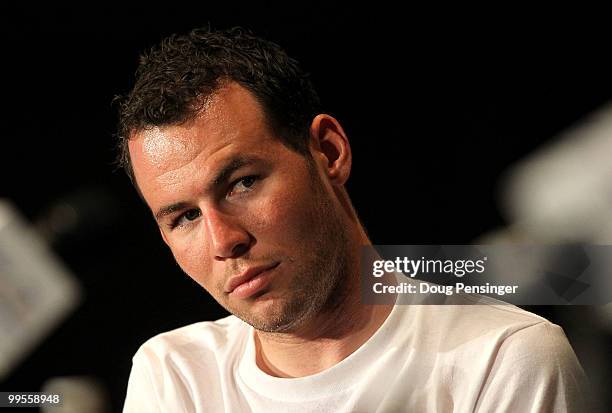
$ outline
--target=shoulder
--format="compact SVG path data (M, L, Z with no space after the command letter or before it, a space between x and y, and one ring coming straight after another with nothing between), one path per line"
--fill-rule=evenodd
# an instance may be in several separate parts
M543 321L517 330L500 342L482 389L480 402L482 406L503 406L509 411L535 411L538 406L543 411L583 411L588 404L588 380L576 356L561 327L547 321ZM509 393L522 395L509 397ZM482 411L489 411L485 407Z
M465 305L451 306L459 308L451 319L451 323L456 324L456 328L496 338L496 344L501 352L505 348L530 349L529 354L541 354L549 357L563 353L569 353L573 355L573 351L561 327L538 315L513 305L485 296L473 294L466 294L457 297L458 302L463 301Z
M498 409L502 411L581 411L588 403L588 380L562 328L542 317L512 305L487 297L476 295L468 295L457 298L469 301L472 305L461 306L465 315L461 321L457 321L457 328L471 332L474 346L468 346L472 349L478 349L479 361L473 363L486 362L480 365L483 374L479 400L480 411L489 411Z
M540 316L515 306L482 296L471 297L456 297L442 305L429 305L407 306L402 311L403 329L411 331L410 338L420 343L419 347L437 359L442 354L452 358L453 364L471 369L476 368L487 375L494 364L510 368L519 364L525 368L564 369L564 366L579 367L576 357L561 327Z
M576 356L562 328L544 319L540 320L533 323L521 324L506 335L497 343L496 360L498 367L509 367L513 370L519 370L521 375L536 370L540 376L553 375L557 372L565 371L567 367L576 367L580 369Z
M209 407L214 412L221 404L222 380L240 356L251 328L233 315L213 322L202 322L189 325L156 335L143 343L134 355L123 412L161 411L193 411L195 404Z
M144 357L148 358L189 357L206 355L206 353L218 353L229 352L236 346L240 344L241 339L247 336L249 328L244 322L234 316L229 316L218 320L201 322L185 326L156 335L142 344L134 356L134 360Z
M413 332L407 335L418 351L420 363L426 363L428 370L438 374L441 382L448 382L450 388L461 389L459 399L466 400L467 406L476 411L572 411L582 411L581 407L587 405L588 382L575 354L561 327L537 315L515 306L482 296L455 297L446 301L444 305L426 305L408 306L402 310L405 330Z
M553 326L548 320L535 314L510 304L484 296L468 294L458 294L440 298L435 298L435 301L417 305L402 305L404 314L403 321L408 324L416 324L417 328L421 327L425 329L422 333L428 336L434 336L448 345L456 341L456 344L482 343L483 341L499 343L519 331L542 324L544 325Z

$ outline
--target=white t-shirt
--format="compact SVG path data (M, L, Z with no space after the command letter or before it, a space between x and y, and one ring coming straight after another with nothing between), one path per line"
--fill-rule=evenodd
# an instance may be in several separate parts
M201 322L158 335L145 342L134 356L123 412L273 412L522 412L583 412L586 401L586 378L561 328L536 315L486 297L468 294L458 294L444 299L447 305L396 305L384 323L374 335L356 351L336 365L322 372L302 378L277 378L262 372L255 363L254 329L233 315L214 322Z

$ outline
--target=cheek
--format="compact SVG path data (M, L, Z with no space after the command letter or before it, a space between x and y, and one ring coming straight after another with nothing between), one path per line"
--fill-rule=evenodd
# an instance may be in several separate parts
M267 197L259 203L251 211L252 232L255 238L264 238L260 241L267 241L285 246L290 242L301 242L307 238L307 235L315 229L316 222L312 218L312 201L309 194L304 194L302 192L289 191L291 192L279 192Z
M209 266L210 262L207 258L202 250L197 247L198 246L204 245L193 237L187 237L187 238L171 245L171 249L175 259L178 264L185 273L200 285L207 289L209 286L205 283L211 278L203 276L210 273Z

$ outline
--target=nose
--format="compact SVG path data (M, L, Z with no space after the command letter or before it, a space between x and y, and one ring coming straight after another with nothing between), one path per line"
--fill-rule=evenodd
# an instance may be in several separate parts
M208 209L203 216L205 223L207 233L210 238L212 252L216 260L222 261L228 258L233 258L242 255L249 249L252 238L243 226L233 217L227 215L220 211L213 209Z

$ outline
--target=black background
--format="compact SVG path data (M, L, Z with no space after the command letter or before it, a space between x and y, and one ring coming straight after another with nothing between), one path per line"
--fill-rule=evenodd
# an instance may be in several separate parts
M128 9L124 7L2 10L1 103L1 165L0 196L9 197L30 220L37 221L54 202L94 190L110 199L102 204L101 224L58 241L54 248L85 287L86 299L74 314L1 385L2 390L38 391L46 378L65 375L94 375L109 389L115 411L121 407L133 353L144 340L159 332L193 322L217 318L225 313L177 267L161 240L151 217L121 172L113 172L115 111L111 105L113 96L130 90L139 52L172 33L209 24L219 29L240 24L282 45L311 72L327 111L340 120L351 139L355 166L347 188L374 244L468 243L481 234L504 224L497 200L498 182L505 169L611 98L610 30L596 19L597 11L565 10L564 18L553 15L559 10L535 11L406 10L397 6L314 3L282 6L271 4L178 5Z

